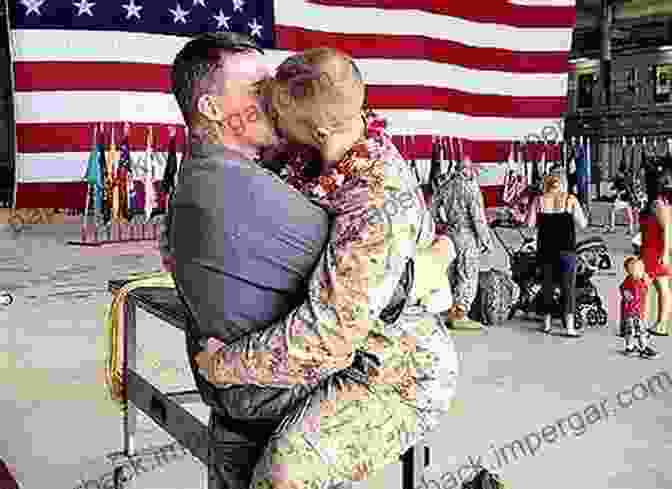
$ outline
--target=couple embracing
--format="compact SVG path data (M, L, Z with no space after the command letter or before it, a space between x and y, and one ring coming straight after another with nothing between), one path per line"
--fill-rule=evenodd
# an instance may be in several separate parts
M272 77L260 49L248 38L234 33L207 34L188 42L176 57L172 72L173 90L190 132L190 154L182 166L168 213L166 257L179 292L193 319L188 331L187 350L198 388L211 410L210 429L212 433L210 487L238 489L341 488L379 472L438 425L454 394L458 363L452 340L438 316L414 299L414 291L423 278L414 261L419 252L448 253L445 239L436 239L433 222L411 171L387 135L371 128L364 112L365 82L351 57L330 48L311 49L286 59ZM396 212L378 212L388 200L406 197ZM280 176L269 167L281 168Z

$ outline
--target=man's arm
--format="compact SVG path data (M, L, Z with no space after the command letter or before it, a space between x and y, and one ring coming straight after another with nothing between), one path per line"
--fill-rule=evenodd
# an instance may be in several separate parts
M326 377L351 365L357 348L364 346L368 334L378 323L375 319L386 305L405 269L399 262L404 261L398 250L401 238L411 239L411 226L394 225L406 219L402 212L387 215L383 212L385 201L385 186L391 183L385 178L383 164L368 162L359 179L363 186L339 189L340 196L329 195L329 206L337 211L329 241L310 280L307 300L286 317L261 332L250 335L235 343L221 348L214 354L203 353L196 360L212 384L248 384L283 387L299 384L315 384ZM371 302L371 291L391 282L388 298L378 293ZM377 220L370 216L380 216Z

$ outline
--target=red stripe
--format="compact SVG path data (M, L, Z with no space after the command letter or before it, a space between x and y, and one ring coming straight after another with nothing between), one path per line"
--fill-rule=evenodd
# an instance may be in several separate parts
M170 66L164 65L141 63L110 63L88 62L16 62L15 67L16 91L20 92L35 91L105 90L122 91L144 91L170 93L171 89ZM132 73L132 76L122 75Z
M494 95L485 95L471 94L451 89L430 87L408 86L375 86L367 86L367 104L376 109L393 109L416 110L421 109L445 111L479 117L530 118L556 118L567 110L567 97L517 97Z
M96 123L92 122L88 124L17 124L17 131L18 153L38 153L87 152L91 150L92 128ZM465 150L470 156L473 161L491 163L508 161L509 154L511 149L511 143L506 141L473 141L465 140ZM393 136L393 141L406 158L431 159L432 135L416 135L412 146L407 137L404 142L400 136ZM145 149L145 142L148 126L139 124L131 125L129 136L129 143L132 151L141 151ZM152 125L156 149L165 150L169 142L168 125ZM184 146L184 134L182 130L178 130L178 149ZM538 159L540 156L538 148L534 154L530 153L531 158ZM105 134L109 141L110 125L107 124ZM120 134L121 124L115 130L116 135ZM551 158L558 159L559 152Z
M275 26L277 50L300 51L317 46L329 46L345 52L356 58L387 59L417 59L444 63L479 70L501 71L513 73L549 73L560 74L569 72L568 52L511 51L503 49L466 46L457 42L430 38L424 36L329 33L288 26Z
M86 152L90 151L93 132L93 128L97 122L93 122L86 124L61 124L57 123L39 124L27 124L19 123L16 128L18 153L43 153ZM130 128L129 135L129 144L132 151L144 151L146 147L146 138L149 125L132 124ZM162 151L167 150L170 139L169 128L177 126L166 124L152 124L154 148ZM179 128L176 134L177 138L178 150L184 146L184 130ZM104 140L109 142L112 124L106 122ZM117 143L122 132L122 124L115 124L115 135Z
M17 183L16 201L15 208L44 208L75 209L84 208L85 204L87 189L87 185L83 182L66 182L58 183L47 182L43 183Z
M477 1L455 0L448 1L444 0L307 0L311 3L329 6L335 6L355 8L375 8L393 10L420 10L430 13L462 18L472 21L486 23L494 23L519 27L536 28L573 28L576 23L576 8L572 6L528 6L514 5L505 0L483 0Z
M367 98L370 106L379 109L437 110L484 117L525 118L554 118L565 112L567 107L567 97L519 97L472 94L450 89L425 86L405 85L369 85L367 89ZM165 66L146 64L139 64L124 68L114 63L18 63L16 73L16 90L20 92L43 91L95 90L153 92L170 93L170 78ZM132 77L118 77L118 72L134 72ZM73 73L86 73L87 76L73 75Z
M500 71L511 73L537 73L564 74L570 70L567 52L514 52L502 49L466 47L451 41L444 41L413 36L342 35L309 31L299 28L281 27L276 30L280 50L299 51L318 45L328 45L348 53L356 58L385 59L417 59L449 64L477 70ZM144 63L53 62L16 62L15 67L16 91L45 90L126 90L171 92L170 66ZM118 74L133 72L133 77L123 77Z
M508 161L512 146L511 141L481 140L474 140L462 139L465 153L475 162L488 163L500 163ZM413 143L408 137L392 136L393 142L405 158L431 159L434 136L430 135L418 135L413 138ZM525 156L531 161L539 161L545 145L540 144L527 144ZM560 161L559 145L546 145L547 161Z

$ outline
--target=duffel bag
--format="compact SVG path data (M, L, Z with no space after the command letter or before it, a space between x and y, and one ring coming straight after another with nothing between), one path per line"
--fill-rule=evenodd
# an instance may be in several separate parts
M471 319L479 322L485 325L500 325L506 320L513 305L517 303L520 295L520 288L512 279L510 275L503 271L494 269L479 272L479 280L477 294L471 309L469 316Z

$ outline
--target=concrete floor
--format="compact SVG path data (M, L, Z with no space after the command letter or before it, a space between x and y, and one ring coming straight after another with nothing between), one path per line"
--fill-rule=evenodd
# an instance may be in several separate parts
M620 354L621 344L615 333L617 314L616 287L622 278L620 266L624 254L630 253L628 240L621 234L607 236L615 259L615 270L597 279L599 291L609 305L610 329L589 332L580 340L536 333L536 323L518 318L483 335L455 337L461 357L461 376L455 410L432 437L432 465L426 487L450 489L458 486L453 474L471 458L482 456L486 467L494 463L493 446L502 447L553 424L560 437L553 444L542 441L535 455L523 456L518 446L518 461L508 452L509 463L500 470L510 489L659 489L672 488L672 383L655 395L635 389L641 399L627 408L617 409L617 394L666 370L672 376L672 339L662 338L655 343L665 356L656 360L629 359ZM120 417L114 405L109 402L100 376L103 358L103 308L111 302L105 286L108 279L158 268L160 259L152 246L121 247L102 249L67 247L64 242L77 236L58 231L56 226L34 229L16 237L0 231L0 288L14 293L15 303L0 310L0 456L14 471L23 489L75 489L80 478L97 478L109 470L103 455L121 449ZM141 372L163 389L189 388L192 384L180 333L140 313L138 340L144 355ZM129 488L160 489L205 489L204 469L189 457L137 479ZM400 466L392 466L362 487L400 488ZM167 443L169 437L155 430L150 421L144 421L139 445ZM483 266L506 268L506 257L500 248ZM600 403L610 411L607 418L588 407ZM193 413L205 419L208 410L195 405ZM579 426L582 418L591 423L582 434ZM560 422L578 412L585 412L585 417L573 416L569 424ZM534 443L540 435L529 435L527 440ZM601 234L597 228L587 234Z

